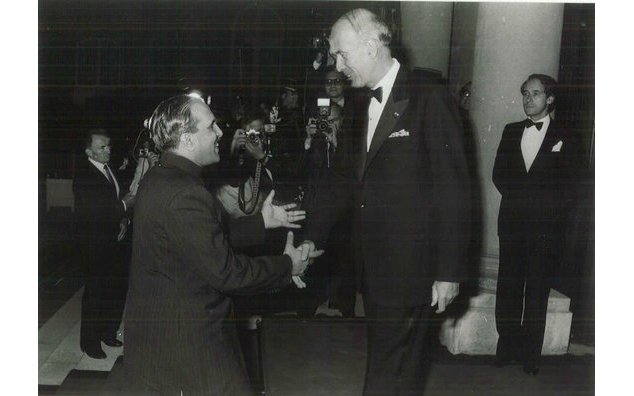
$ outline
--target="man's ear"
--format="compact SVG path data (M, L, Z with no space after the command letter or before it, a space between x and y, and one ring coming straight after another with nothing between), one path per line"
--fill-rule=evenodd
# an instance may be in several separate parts
M554 103L555 99L555 97L553 96L549 96L546 101L547 105L549 105L553 103Z
M90 148L85 148L84 153L85 151L85 153L89 158L93 158L91 157L92 151Z
M179 140L180 146L186 150L191 151L194 146L193 137L191 133L185 132L180 135Z
M379 46L379 42L375 39L369 39L366 41L367 51L368 55L372 58L376 58L378 54Z

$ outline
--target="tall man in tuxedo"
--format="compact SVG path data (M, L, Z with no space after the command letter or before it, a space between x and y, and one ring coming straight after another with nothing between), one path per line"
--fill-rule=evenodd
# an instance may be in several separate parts
M230 318L233 307L231 295L248 295L291 284L291 277L303 273L310 259L322 254L306 243L299 248L293 247L293 234L289 232L283 255L252 258L234 253L231 246L263 243L265 228L287 227L298 228L293 222L304 218L304 211L290 211L294 205L272 206L273 192L267 197L260 214L238 218L227 233L221 220L221 207L204 185L200 177L202 168L220 161L218 141L222 135L214 114L201 98L189 95L180 95L164 100L155 110L148 124L157 148L162 152L160 163L149 171L139 186L134 218L135 224L128 301L125 318L126 330L125 371L132 394L190 395L251 395L234 323Z
M105 129L89 129L84 140L84 151L87 158L81 162L73 181L73 191L75 195L78 237L81 243L83 256L84 288L81 313L80 347L89 357L100 359L107 357L101 346L100 341L109 346L114 347L123 345L116 337L123 311L127 287L128 256L122 243L125 238L129 221L127 213L132 209L134 198L120 182L109 164L111 152L109 135Z
M581 153L577 138L558 121L549 117L555 106L556 82L552 77L541 74L532 74L521 86L523 106L527 119L506 125L498 149L493 170L493 182L502 196L498 220L498 233L500 245L500 256L496 300L496 325L499 336L496 354L496 365L503 366L517 360L522 362L527 373L537 376L544 334L549 293L557 267L562 258L566 225L576 197L575 184L581 169Z
M351 104L346 103L346 118L351 117L349 125L344 120L344 132L352 138L340 140L344 152L352 172L342 172L318 191L316 202L324 203L310 213L305 237L321 244L347 202L352 201L354 209L353 241L360 259L360 270L368 331L368 351L364 394L390 395L421 394L424 386L423 369L423 340L433 305L440 313L458 295L460 282L465 278L466 250L469 238L469 183L463 145L463 134L453 102L440 88L424 88L409 84L411 74L391 56L389 46L391 35L385 23L367 9L356 9L344 15L333 25L330 36L330 53L336 60L337 69L346 75L354 88L370 88L373 96L361 95Z

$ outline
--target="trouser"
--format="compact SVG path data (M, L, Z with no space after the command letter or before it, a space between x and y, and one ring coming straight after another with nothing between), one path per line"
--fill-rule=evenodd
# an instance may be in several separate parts
M367 362L364 389L363 395L421 395L425 384L424 365L424 352L425 337L432 308L428 305L413 307L398 308L384 307L369 301L365 301L365 309L367 324Z
M84 348L89 345L99 343L104 337L115 337L120 324L126 299L129 264L129 255L126 254L128 245L112 242L91 241L86 245L84 263L84 290L82 298L80 337L80 346Z
M496 354L499 359L508 360L519 360L528 365L537 365L541 354L545 328L549 293L552 281L553 256L549 241L543 237L533 237L531 238L500 238L500 258L496 297L496 326L499 337Z

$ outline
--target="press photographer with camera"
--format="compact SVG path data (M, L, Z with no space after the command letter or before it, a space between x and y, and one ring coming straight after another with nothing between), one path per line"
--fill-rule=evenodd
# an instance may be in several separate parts
M229 159L220 169L221 177L224 182L214 193L230 217L235 218L249 215L261 210L264 200L273 187L273 175L266 165L269 160L269 148L268 139L265 135L264 118L257 109L247 108L241 121L240 128L236 129L228 149L229 153Z
M129 188L131 194L136 195L139 183L148 170L157 164L159 160L159 156L155 151L154 144L149 136L147 129L145 129L140 132L136 142L132 150L132 156L137 161L137 165L135 169L134 176Z

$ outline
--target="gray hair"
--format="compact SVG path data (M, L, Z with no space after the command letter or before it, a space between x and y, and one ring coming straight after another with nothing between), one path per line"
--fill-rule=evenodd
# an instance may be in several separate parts
M197 129L194 118L192 117L190 109L192 103L196 100L190 96L183 94L166 99L157 106L147 123L147 127L156 146L159 151L166 151L177 147L180 137L184 133L195 133Z
M347 20L358 35L365 38L379 40L384 46L388 47L391 41L392 35L386 23L379 17L367 9L359 8L350 11L342 16L339 20Z

